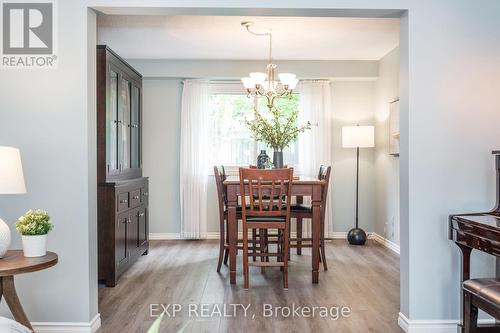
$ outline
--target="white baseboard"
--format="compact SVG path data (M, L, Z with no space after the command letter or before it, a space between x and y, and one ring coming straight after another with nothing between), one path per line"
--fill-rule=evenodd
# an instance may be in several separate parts
M35 322L31 323L35 333L95 333L100 328L101 324L100 314L98 314L89 322Z
M347 237L347 232L329 232L328 234L329 238L336 239L346 239Z
M373 240L377 242L398 254L400 254L400 246L391 241L386 239L378 234L373 232L368 233L368 238ZM183 239L180 233L149 233L149 240L179 240ZM329 232L328 237L334 239L347 239L347 232ZM215 239L219 239L219 232L208 232L201 235L201 239L208 239L212 240ZM296 233L292 232L290 237L296 237ZM239 235L241 238L241 233Z
M460 322L457 320L410 320L403 314L399 312L398 321L398 325L402 328L404 332L409 333L458 333L459 331L458 326ZM494 324L495 320L493 319L481 319L477 321L480 324Z
M177 240L181 239L181 237L180 233L149 233L149 240Z
M387 239L376 233L371 233L367 236L370 238L396 253L399 255L400 253L400 246L397 244Z

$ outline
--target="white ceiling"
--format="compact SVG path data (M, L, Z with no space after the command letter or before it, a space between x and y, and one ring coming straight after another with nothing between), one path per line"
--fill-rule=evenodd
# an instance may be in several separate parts
M98 43L107 44L124 58L137 59L267 59L268 49L268 42L266 38L251 35L239 24L243 21L255 21L254 30L261 32L265 32L272 28L273 36L273 58L285 60L378 60L399 44L399 19L291 17L249 17L227 16L122 16L100 15L98 19Z

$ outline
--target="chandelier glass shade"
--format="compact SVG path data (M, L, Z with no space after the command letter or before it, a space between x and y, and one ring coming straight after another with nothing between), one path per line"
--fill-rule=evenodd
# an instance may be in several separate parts
M272 33L256 33L250 30L250 27L254 24L251 22L242 22L242 26L246 28L248 32L258 36L265 36L269 37L269 61L266 69L266 73L262 72L251 72L248 77L240 78L249 96L262 96L267 98L267 107L270 109L274 107L274 102L276 98L291 96L299 81L294 73L283 73L277 74L277 65L272 63Z

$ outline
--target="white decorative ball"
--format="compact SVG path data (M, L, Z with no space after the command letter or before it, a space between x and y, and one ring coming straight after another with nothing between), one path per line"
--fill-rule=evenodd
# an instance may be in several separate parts
M9 248L10 247L11 239L11 233L9 228L7 224L1 219L0 220L0 258L4 258L3 257Z

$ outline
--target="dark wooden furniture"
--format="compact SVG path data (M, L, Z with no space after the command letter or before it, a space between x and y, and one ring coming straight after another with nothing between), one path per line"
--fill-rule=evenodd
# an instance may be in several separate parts
M98 193L98 278L109 286L115 286L120 275L140 256L147 253L149 246L148 238L149 200L148 179L142 176L142 75L105 45L98 45L97 50L97 171Z
M298 255L301 255L301 249L304 248L312 247L311 238L304 238L302 232L303 218L312 218L312 206L303 204L303 197L297 197L297 203L291 206L291 217L296 219L297 226L296 230L297 238L290 238L290 248L296 248ZM325 218L327 198L331 171L331 167L322 165L319 170L318 175L318 180L324 181L324 188L322 192L321 209L321 230L320 259L323 263L324 271L328 270L326 257L325 244L324 230L326 218Z
M500 256L500 151L494 151L497 177L497 205L492 211L481 213L476 213L455 215L451 215L449 219L449 239L454 241L460 249L462 254L462 270L461 274L462 292L462 332L500 332L500 326L486 326L478 327L477 322L477 309L480 308L496 318L500 320L500 280L496 279L470 279L470 257L473 249L488 253L497 257L497 272L498 270L498 259Z
M266 267L281 266L283 273L283 288L288 289L288 257L290 218L291 194L293 174L293 168L284 169L264 170L245 168L239 168L240 193L244 193L248 190L248 198L242 195L243 256L244 288L249 289L249 266L260 266L263 271ZM248 230L259 230L260 240L260 250L249 252ZM270 229L278 230L277 252L271 252L264 235ZM248 256L260 257L261 261L248 262ZM268 259L275 256L278 260L274 263Z
M229 254L228 231L227 223L228 219L227 200L227 189L224 182L227 177L223 166L220 167L214 166L214 174L218 197L219 219L220 224L219 233L219 255L217 268L217 272L219 272L223 261L226 266L227 264ZM252 243L252 248L254 252L259 248L259 236L254 229L252 232L252 238L250 242ZM238 243L237 250L242 250L243 248L242 244L243 240L239 238L237 240ZM237 219L241 221L241 206L238 206L237 211ZM238 233L238 225L236 225L236 233ZM254 256L252 260L256 261L256 256ZM273 241L269 242L273 244Z
M13 315L15 320L32 330L33 329L22 307L16 292L14 281L14 276L20 274L38 271L51 267L57 264L58 260L57 254L52 252L47 252L46 256L33 258L23 257L23 250L9 250L1 260L0 258L0 298L4 297Z
M307 196L311 197L312 215L312 259L311 263L312 269L312 283L319 283L319 260L321 236L321 210L322 194L325 182L324 180L303 178L292 180L292 196ZM239 177L228 176L224 183L227 189L228 230L229 246L229 257L230 279L231 284L236 284L236 267L237 233L236 227L237 219L238 199L241 195L240 188ZM245 194L248 195L247 189Z

